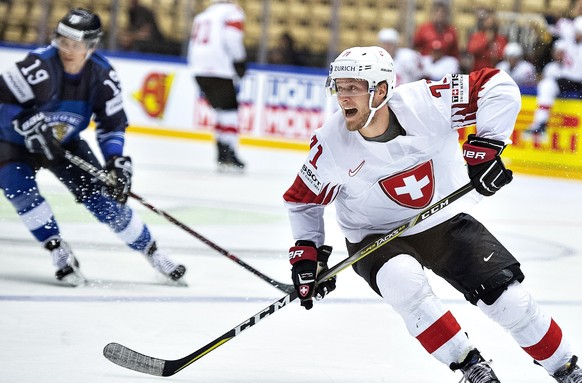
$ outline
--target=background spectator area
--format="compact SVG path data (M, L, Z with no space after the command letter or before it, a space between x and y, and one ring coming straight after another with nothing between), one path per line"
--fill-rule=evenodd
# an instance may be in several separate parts
M238 4L245 10L247 17L245 41L251 59L257 59L256 49L264 40L267 49L272 49L277 43L279 36L286 31L290 32L299 48L307 49L323 58L314 65L326 65L325 58L331 47L335 50L334 54L349 46L377 44L377 30L386 27L398 28L404 38L403 45L407 45L417 25L429 19L432 0L238 0ZM21 43L43 44L49 41L51 33L59 19L72 7L84 7L94 10L101 16L106 34L103 47L113 50L117 49L116 32L128 26L127 0L0 0L0 40ZM476 27L476 14L480 8L496 9L503 31L511 41L517 33L527 52L528 44L533 46L544 23L544 15L557 17L565 15L571 7L570 0L451 0L451 23L457 27L461 49L465 48L468 36ZM155 13L159 27L167 40L183 45L182 55L185 55L185 43L189 37L192 18L208 4L208 0L141 0L140 4L151 8Z

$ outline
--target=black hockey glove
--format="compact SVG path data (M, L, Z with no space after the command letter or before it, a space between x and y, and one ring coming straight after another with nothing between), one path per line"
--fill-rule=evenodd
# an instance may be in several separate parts
M301 302L301 306L308 310L313 307L313 298L319 300L336 288L336 278L335 276L319 284L316 284L317 276L328 269L327 262L332 251L332 247L324 245L317 248L312 241L297 241L295 246L291 247L289 251L289 259L292 266L292 280Z
M113 157L106 162L105 168L108 173L108 176L112 182L112 185L104 187L104 194L123 204L125 204L131 189L132 169L132 162L130 157L124 156L119 157Z
M240 61L242 62L234 62L234 65L233 63L236 72L239 78L241 78L245 75L246 71L246 62L244 61Z
M512 181L513 177L511 170L506 169L500 156L505 146L504 142L495 140L478 137L472 133L463 145L463 155L467 163L469 177L474 188L481 194L485 196L491 196L497 192L500 188Z
M23 136L25 145L27 149L30 153L42 154L48 161L52 161L63 151L58 141L54 138L52 128L47 125L45 113L39 112L38 113L17 119L12 122L16 132Z

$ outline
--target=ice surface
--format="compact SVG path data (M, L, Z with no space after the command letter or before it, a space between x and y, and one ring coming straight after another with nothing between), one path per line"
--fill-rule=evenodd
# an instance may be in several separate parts
M145 382L154 381L239 383L456 382L461 378L432 358L407 332L400 318L373 293L350 269L338 275L338 289L307 313L296 301L170 378L158 378L123 369L102 357L102 349L108 342L118 342L140 352L165 359L177 359L187 355L216 338L285 295L224 256L132 199L130 203L150 226L161 247L188 267L187 289L162 285L145 259L125 247L105 226L98 224L48 172L39 174L40 189L51 203L65 237L75 253L90 284L81 288L66 288L56 283L50 257L32 238L5 199L0 199L0 382L36 383L89 382ZM249 165L245 175L224 175L215 171L215 149L212 143L135 135L129 134L126 151L132 155L135 169L134 192L265 274L284 283L291 283L286 253L292 239L281 197L292 181L307 152L241 147L240 156ZM526 278L524 284L559 323L576 350L582 356L580 273L582 269L582 206L582 182L517 175L513 183L472 211L520 259ZM492 357L494 368L503 382L552 382L551 378L515 344L509 336L443 281L429 273L434 292L440 295L487 359ZM333 209L328 209L326 222L328 242L335 248L331 263L347 257L342 238L333 219Z

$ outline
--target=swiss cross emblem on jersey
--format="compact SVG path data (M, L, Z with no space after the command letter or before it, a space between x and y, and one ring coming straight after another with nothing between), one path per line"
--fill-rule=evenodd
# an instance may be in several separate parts
M418 209L427 207L432 200L434 193L434 179L433 164L431 160L397 174L380 180L379 184L386 195L399 205L411 208Z

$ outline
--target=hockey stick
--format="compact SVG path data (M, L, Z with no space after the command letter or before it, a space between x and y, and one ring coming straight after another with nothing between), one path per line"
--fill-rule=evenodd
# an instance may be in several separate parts
M153 357L142 354L117 343L110 343L105 346L103 352L105 358L118 365L136 371L157 376L170 376L175 374L238 335L243 331L257 324L263 319L284 307L297 298L297 291L293 292L272 303L267 307L191 354L176 360L167 360ZM408 222L393 230L337 264L319 277L317 283L320 283L334 276L346 268L352 265L397 237L410 228L425 220L434 214L469 192L474 189L469 183L425 209Z
M144 206L171 222L213 249L235 262L258 277L280 290L286 293L291 293L294 289L293 285L285 284L277 281L269 277L248 264L233 254L219 246L213 242L192 229L177 219L166 212L155 207L149 203L142 197L130 191L129 196L137 200ZM81 158L65 150L63 156L74 165L80 168L106 185L111 185L112 181L104 170L100 169Z

